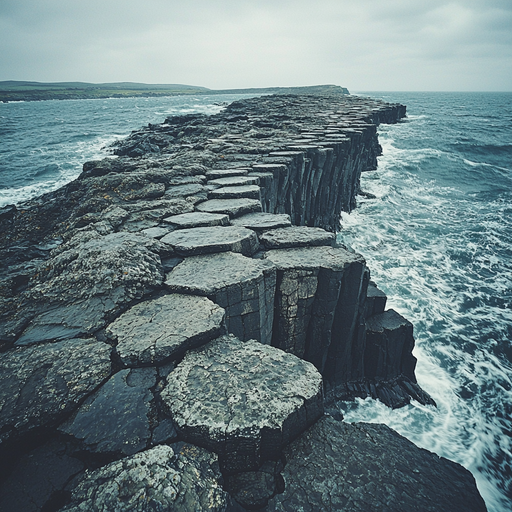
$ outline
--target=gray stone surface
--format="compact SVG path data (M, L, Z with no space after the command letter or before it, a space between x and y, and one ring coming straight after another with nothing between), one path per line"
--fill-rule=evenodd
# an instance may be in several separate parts
M256 199L243 198L241 199L212 199L198 205L195 207L198 211L210 213L221 213L228 214L230 218L235 217L249 213L261 211L261 203Z
M248 256L254 254L257 250L259 246L258 240L256 234L252 231L242 227L230 226L214 226L210 227L202 227L176 230L163 237L160 242L170 245L176 253L183 256L187 256L229 251L241 253Z
M89 232L80 232L56 250L51 258L44 263L26 294L28 299L44 310L22 334L17 341L17 345L26 345L47 340L69 338L91 333L105 325L107 320L132 300L141 297L161 284L163 279L163 271L159 254L164 248L159 242L143 235L123 232L102 236Z
M258 232L271 229L291 226L290 216L286 214L274 214L262 212L253 213L247 214L232 220L231 225L240 226L255 230Z
M353 424L336 421L329 417L324 417L285 450L287 464L282 474L285 481L285 491L271 500L267 510L274 512L330 512L334 511L357 512L486 512L486 507L478 492L472 475L462 466L420 448L384 425L359 423Z
M330 350L331 357L340 358L337 366L333 360L334 370L339 367L345 370L342 378L350 377L353 364L353 355L357 355L358 343L356 326L360 320L360 301L364 300L365 294L362 289L365 272L365 263L361 256L341 248L319 246L311 247L274 250L265 253L265 259L272 261L277 268L276 306L272 344L280 348L312 362L324 374ZM364 342L360 347L358 370L362 374Z
M245 168L240 168L238 169L234 168L232 169L215 169L207 171L206 176L208 180L231 177L247 175L249 169Z
M129 367L148 365L162 364L189 349L201 345L222 334L224 314L224 310L205 297L176 294L170 294L137 304L120 316L115 322L108 326L107 333L117 341L116 351L123 363Z
M274 314L274 297L276 278L274 265L268 261L248 258L236 253L229 252L187 258L167 274L165 284L173 292L207 296L217 304L225 309L227 330L244 340L255 339L266 344L270 344Z
M150 228L142 230L142 234L143 234L151 238L159 239L169 233L169 229L158 227L152 227L154 228Z
M368 286L367 295L365 317L369 317L374 315L379 314L384 312L387 300L387 297L385 293L377 287L371 280Z
M120 512L131 511L138 512L161 511L184 512L225 512L231 500L219 483L220 476L216 455L195 446L179 443L170 446L162 445L112 463L95 471L87 473L85 477L72 492L71 503L62 509L62 512Z
M228 186L215 189L209 192L208 197L212 199L251 198L255 199L259 199L260 195L260 187L257 185L244 185L240 186Z
M229 177L219 178L208 181L208 185L212 185L218 187L238 186L251 185L259 185L259 178L256 176L237 176L233 177Z
M96 393L88 398L72 418L59 427L61 431L83 441L87 450L99 453L112 453L130 455L145 449L151 436L150 423L155 415L154 398L150 389L156 385L156 370L151 368L121 370L110 378Z
M335 237L334 233L329 232L322 229L304 226L290 226L267 231L260 236L261 243L268 249L274 249L294 247L330 246L334 243Z
M229 225L229 216L226 214L214 214L197 212L188 213L165 218L164 221L178 228L192 228L199 227L216 226L220 225L225 226Z
M110 360L111 346L93 339L74 339L51 344L13 349L1 355L0 360L0 440L4 441L16 434L28 432L39 427L53 427L64 417L78 407L79 402L98 387L110 375L111 365Z
M322 378L313 365L281 350L253 341L243 342L232 336L224 336L196 350L188 352L184 359L167 378L167 385L160 396L169 409L179 430L188 441L208 448L218 453L225 470L231 472L257 469L264 460L276 458L283 447L323 414Z

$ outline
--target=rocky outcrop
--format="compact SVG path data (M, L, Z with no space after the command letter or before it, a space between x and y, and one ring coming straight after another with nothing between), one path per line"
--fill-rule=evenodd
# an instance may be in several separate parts
M162 125L149 125L114 146L119 158L86 163L79 178L56 192L0 211L0 342L0 505L20 512L59 510L280 510L336 510L341 503L387 511L383 490L390 488L388 473L395 475L390 504L410 504L409 496L421 491L424 502L435 510L466 504L459 490L476 497L474 482L464 469L442 462L386 430L357 427L364 435L356 436L352 426L326 419L322 413L334 400L371 396L392 407L404 406L412 399L427 405L434 402L415 382L412 324L386 307L386 297L372 282L363 257L337 244L340 212L354 208L361 172L375 168L379 151L375 125L400 120L406 107L342 95L282 96L237 101L218 115L169 117ZM422 469L420 474L402 460L402 451ZM423 483L423 472L429 480L438 470L444 477ZM17 488L31 498L21 500ZM375 492L369 502L361 495ZM353 438L353 452L345 446ZM339 483L339 471L348 476ZM370 467L362 477L361 465Z

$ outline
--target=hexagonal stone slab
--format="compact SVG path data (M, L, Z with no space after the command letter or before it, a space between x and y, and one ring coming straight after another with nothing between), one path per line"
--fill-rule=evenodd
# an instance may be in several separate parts
M211 170L207 171L206 176L208 180L211 180L221 178L239 176L247 175L249 169L245 168L241 168L237 169L221 169Z
M274 249L296 247L323 246L321 245L331 246L335 239L334 233L326 231L321 228L317 228L304 226L293 226L289 227L276 229L265 232L260 238L261 243L268 249Z
M170 233L162 238L161 242L170 245L176 253L183 256L187 256L229 251L241 253L245 255L252 255L258 250L259 244L256 234L252 231L242 227L230 226L212 226L177 230Z
M16 433L24 433L39 427L52 427L65 416L77 408L80 401L97 388L105 378L109 376L111 369L110 354L112 349L109 345L92 339L73 339L54 343L15 349L2 354L0 358L0 441L4 441Z
M259 178L256 176L236 176L230 177L219 178L208 181L208 185L211 185L221 187L235 186L252 185L259 185Z
M240 226L255 230L256 232L272 229L291 226L290 216L286 214L274 214L261 212L247 214L232 220L231 225Z
M236 217L248 213L261 211L262 207L260 201L256 199L242 198L240 199L212 199L199 204L196 208L198 211L210 213L223 213L228 214L230 218Z
M241 186L230 186L218 188L211 191L208 196L212 199L220 199L243 198L248 198L259 199L260 193L260 187L257 185L243 185Z
M227 472L256 469L265 460L275 458L283 447L323 415L322 378L313 365L281 350L253 341L243 342L228 334L196 350L188 352L183 360L169 376L161 396L183 436L188 440L217 452L223 467Z
M180 229L212 226L225 226L229 225L229 216L226 214L214 214L198 212L192 212L179 215L171 216L164 219L164 221L172 225L176 228L182 228Z
M226 324L228 331L244 340L255 339L263 343L270 344L274 314L274 297L276 282L275 266L268 261L248 258L236 253L228 252L187 258L167 274L165 285L173 292L207 296L226 311Z
M201 448L183 443L177 443L170 446L162 445L126 458L111 463L87 474L73 490L70 504L63 508L61 512L85 512L94 510L111 511L151 511L196 512L200 510L215 512L224 512L231 500L219 483L221 476L218 469L217 456Z
M123 314L107 328L107 333L118 341L116 350L122 362L127 366L134 367L148 365L162 364L189 349L201 345L222 334L224 315L224 310L205 297L176 294L171 294L137 304Z

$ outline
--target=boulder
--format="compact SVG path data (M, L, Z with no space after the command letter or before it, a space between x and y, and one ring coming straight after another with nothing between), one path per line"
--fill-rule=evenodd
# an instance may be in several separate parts
M255 470L266 460L278 458L282 448L323 414L322 378L313 365L281 350L253 341L243 342L231 335L226 335L196 350L188 352L183 360L167 378L167 384L161 394L161 398L170 411L179 431L187 441L212 450L218 453L224 470L230 473Z
M107 333L117 342L116 351L123 364L130 367L149 365L160 365L191 348L194 348L211 340L222 334L224 315L224 310L205 297L176 294L169 294L137 304L121 315L118 319L108 326Z

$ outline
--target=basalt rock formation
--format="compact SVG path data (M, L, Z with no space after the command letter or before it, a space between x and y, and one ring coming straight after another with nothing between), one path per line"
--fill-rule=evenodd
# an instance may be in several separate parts
M53 193L0 210L0 448L0 510L34 511L127 510L348 510L486 510L471 475L461 467L418 448L382 426L349 425L327 414L335 401L371 396L394 408L407 405L412 398L428 406L435 404L416 382L412 324L386 306L386 295L373 283L363 257L337 243L340 212L355 208L361 172L375 169L380 151L376 130L379 123L395 123L405 116L405 106L335 94L270 96L236 102L216 116L192 115L175 117L137 131L113 147L117 157L86 163L79 178Z

